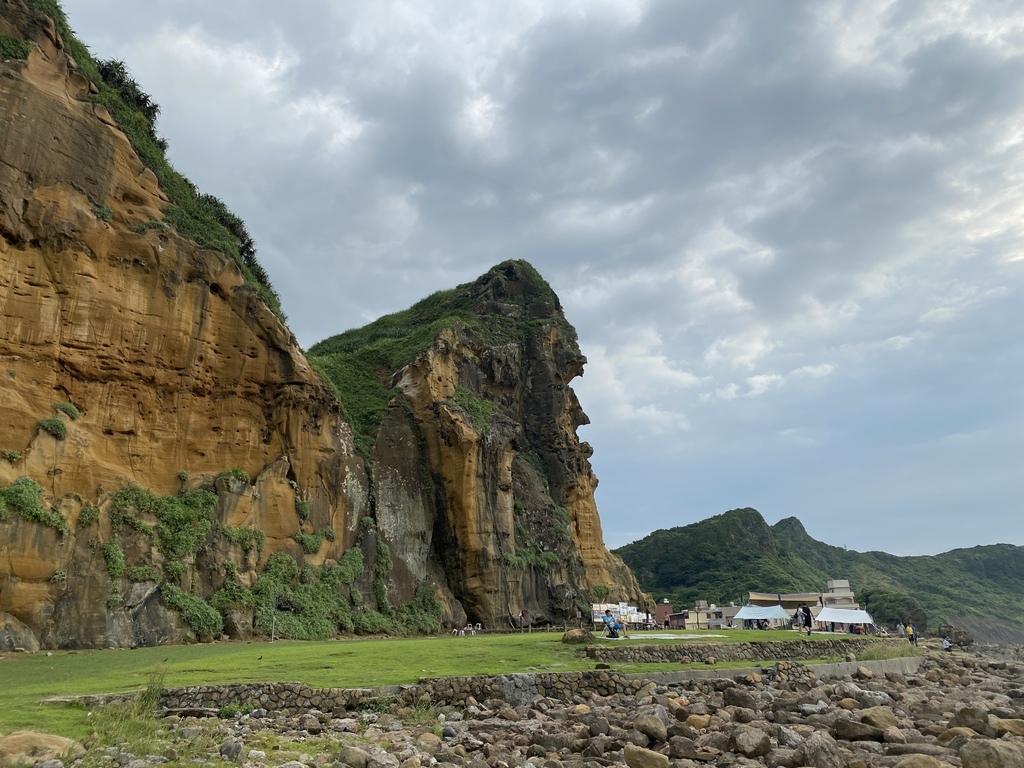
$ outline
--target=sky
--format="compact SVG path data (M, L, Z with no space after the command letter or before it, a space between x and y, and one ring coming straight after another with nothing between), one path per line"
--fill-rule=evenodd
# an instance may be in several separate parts
M966 2L594 0L471 2L464 0L375 0L271 2L264 0L63 0L71 25L98 58L120 58L162 109L156 131L170 142L170 161L203 191L218 196L245 220L302 347L476 278L504 259L527 259L551 282L590 362L573 386L592 422L579 435L593 446L601 522L610 548L739 507L756 507L769 523L796 515L812 536L833 545L905 555L1002 542L1024 545L1024 311L1024 13L1016 0Z

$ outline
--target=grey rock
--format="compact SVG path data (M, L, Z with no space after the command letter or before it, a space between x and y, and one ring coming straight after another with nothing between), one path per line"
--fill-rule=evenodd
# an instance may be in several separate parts
M846 761L834 739L824 731L817 731L808 737L796 751L797 764L811 768L845 768Z
M346 744L342 746L337 758L343 763L353 768L366 768L370 755L365 751L355 746Z
M1009 742L977 739L970 741L960 749L959 756L964 768L1024 768L1024 750L1015 744Z
M760 729L742 724L733 731L730 741L730 748L748 758L759 757L767 755L771 748L771 742L767 733Z
M224 760L231 762L235 762L240 760L241 755L244 745L240 740L230 739L220 745L219 753Z
M666 725L661 719L653 715L642 715L634 720L633 727L645 735L653 742L662 743L668 741L668 734Z

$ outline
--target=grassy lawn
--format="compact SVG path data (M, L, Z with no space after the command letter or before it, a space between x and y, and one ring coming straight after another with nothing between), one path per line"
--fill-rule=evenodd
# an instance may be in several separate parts
M143 689L160 675L166 687L224 683L294 681L314 687L366 687L414 682L423 677L547 671L573 671L594 669L594 661L581 657L581 647L562 645L560 631L519 634L454 637L379 639L351 639L320 642L233 643L112 650L20 654L0 656L0 734L26 727L81 738L91 733L90 714L82 708L41 705L40 700L53 696L127 692ZM633 634L630 640L603 641L625 643L730 642L798 639L790 632L731 631L727 633L677 632L672 639L644 638L644 633ZM622 672L679 670L679 664L613 665Z

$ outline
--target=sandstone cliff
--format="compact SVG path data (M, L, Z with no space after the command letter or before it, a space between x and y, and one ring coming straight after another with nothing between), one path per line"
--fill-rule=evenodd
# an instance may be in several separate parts
M98 97L108 93L89 68L69 57L69 32L19 0L0 0L0 35L33 43L26 59L0 62L0 440L0 647L122 646L181 641L225 630L241 638L272 621L294 636L321 636L341 629L370 631L466 620L500 623L523 608L538 620L558 620L601 583L625 600L642 597L630 572L604 548L592 492L596 483L574 429L585 419L567 385L584 361L554 299L528 336L498 344L460 326L444 325L401 366L363 371L365 383L387 393L382 410L355 434L337 408L348 389L324 383L250 280L256 263L204 248L185 237L157 177ZM503 316L530 308L514 297L547 288L517 266L492 272L473 285L475 311ZM486 424L475 425L458 398L495 407Z

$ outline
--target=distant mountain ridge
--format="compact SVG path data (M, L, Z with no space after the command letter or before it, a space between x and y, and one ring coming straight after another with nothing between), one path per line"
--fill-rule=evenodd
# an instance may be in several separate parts
M747 508L733 510L687 526L658 531L615 551L635 573L643 589L658 600L668 597L676 606L692 606L697 598L719 603L738 602L749 590L771 592L824 591L827 579L849 579L859 601L882 624L913 616L933 628L947 621L970 629L981 642L1024 642L1024 547L1001 544L958 549L932 556L901 557L882 552L859 552L829 545L811 537L797 518L789 517L769 526L757 510Z

